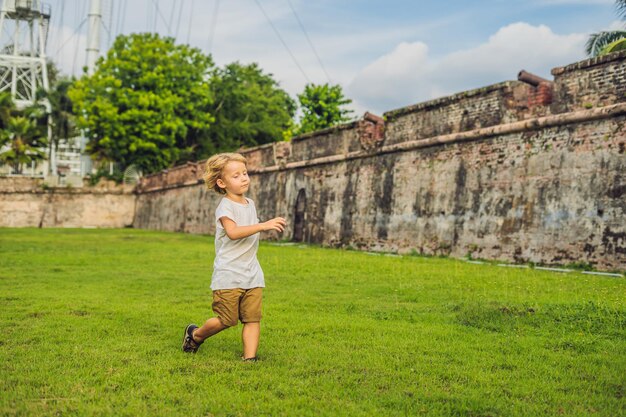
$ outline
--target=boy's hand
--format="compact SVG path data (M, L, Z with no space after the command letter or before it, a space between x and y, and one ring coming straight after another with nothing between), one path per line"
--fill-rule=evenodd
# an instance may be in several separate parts
M279 232L283 232L285 227L286 227L286 221L284 218L280 217L276 217L276 218L270 220L263 223L262 222L263 230L266 231L275 230Z

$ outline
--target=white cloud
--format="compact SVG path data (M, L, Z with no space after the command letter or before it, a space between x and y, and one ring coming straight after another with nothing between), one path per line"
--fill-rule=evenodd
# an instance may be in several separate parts
M471 49L456 51L437 59L430 56L428 46L421 42L401 43L391 52L379 58L362 69L350 84L348 90L350 95L360 104L378 113L442 96L492 84L507 80L515 79L521 68L546 78L551 78L550 71L553 67L565 65L584 58L584 44L588 35L579 33L566 35L555 34L549 27L543 25L535 26L525 23L514 23L501 28L484 43Z
M611 31L622 30L626 30L626 25L623 21L618 20L611 22L611 23L606 30Z
M212 51L216 63L221 66L236 60L246 63L257 62L264 71L272 73L281 86L294 98L302 92L307 81L319 84L329 82L327 78L290 9L283 0L263 0L263 7L306 75L302 73L276 35L265 17L253 1L248 2L249 7L243 8L236 2L221 2L218 22L214 36ZM446 16L417 24L376 27L365 27L359 20L338 22L330 18L319 25L306 25L307 32L333 83L345 86L353 79L355 74L371 59L372 51L384 51L401 40L414 38L419 35L438 30L453 23L462 21L463 13L451 13ZM207 51L209 34L207 29L200 29L197 22L204 21L206 27L212 23L212 7L195 15L191 43ZM299 1L291 0L294 7L299 10ZM326 31L321 28L326 24L334 29Z
M344 11L347 6L326 0L310 3L303 0L290 0L302 20L315 47L334 83L342 85L347 96L354 100L352 107L361 115L366 109L379 113L402 106L514 78L521 68L550 78L549 69L584 58L585 34L557 35L546 26L534 26L518 23L503 27L481 45L447 54L435 42L449 42L448 33L466 33L468 21L475 27L475 8L458 9L438 16L415 16L408 20L400 17L391 19L392 14L383 16L379 23L374 24L362 7L348 15ZM254 0L220 2L216 28L213 33L215 3L158 1L164 19L154 14L152 0L140 0L126 3L126 18L119 21L118 10L114 10L113 19L105 18L115 37L121 24L124 33L152 30L156 16L157 30L166 33L165 20L169 21L172 34L178 26L179 43L186 42L190 32L190 44L207 51L212 36L212 52L217 65L221 66L236 60L246 63L257 62L264 71L270 73L293 98L302 91L307 81L279 40ZM65 21L59 16L53 21L48 52L65 73L80 75L85 59L86 23L78 35L72 37L74 30L87 13L87 4L79 0L65 0ZM262 0L262 5L312 83L326 83L327 78L285 0ZM562 2L595 3L613 3L613 0L532 0L533 4L550 5ZM614 21L606 30L622 29L624 22ZM179 27L177 14L172 14L181 4L183 8ZM466 45L472 37L458 39L459 45ZM71 38L69 42L56 54L60 44ZM67 27L58 30L56 22L63 22ZM101 34L104 44L109 36L104 30ZM60 9L61 0L50 0L57 2L56 12ZM592 30L585 28L571 31Z

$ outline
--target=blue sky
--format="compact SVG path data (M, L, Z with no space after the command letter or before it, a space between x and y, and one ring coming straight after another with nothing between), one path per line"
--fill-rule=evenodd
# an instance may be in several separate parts
M105 27L102 32L102 48L106 48L117 33L153 31L166 35L176 35L181 43L187 42L213 55L218 66L237 60L243 63L257 62L295 98L307 82L340 84L353 102L352 107L358 115L367 110L378 113L462 91L516 78L517 73L521 68L551 79L550 68L585 59L584 44L589 33L623 27L615 12L613 0L437 1L262 0L103 0ZM86 23L77 28L87 15L88 0L48 0L53 9L48 53L66 73L78 74L85 61ZM298 22L299 18L322 63L322 67ZM271 25L280 33L281 42Z

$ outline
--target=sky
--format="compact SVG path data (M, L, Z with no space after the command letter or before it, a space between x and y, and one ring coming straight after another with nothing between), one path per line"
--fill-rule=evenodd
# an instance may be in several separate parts
M356 117L367 111L377 114L444 96L509 80L514 80L521 68L551 80L550 69L585 59L584 45L589 33L625 27L616 14L613 0L535 0L435 1L411 0L363 1L341 0L103 0L102 54L111 45L116 35L150 31L175 37L179 43L188 43L212 55L217 66L237 61L245 64L257 62L264 71L271 74L294 99L307 83L329 83L341 85L347 97L354 101L350 106ZM47 54L67 74L80 75L84 64L87 33L88 0L47 0L52 12Z

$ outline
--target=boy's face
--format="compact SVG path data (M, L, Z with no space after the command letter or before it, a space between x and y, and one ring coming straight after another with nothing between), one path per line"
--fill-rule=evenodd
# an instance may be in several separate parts
M246 166L243 162L235 161L229 161L222 170L222 175L217 181L217 185L221 188L232 194L241 195L247 191L249 187L249 179Z

